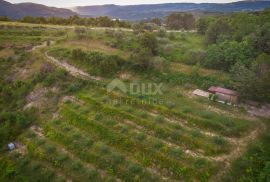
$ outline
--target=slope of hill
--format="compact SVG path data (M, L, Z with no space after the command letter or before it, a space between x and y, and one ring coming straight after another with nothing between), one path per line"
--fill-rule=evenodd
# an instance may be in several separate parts
M74 15L76 15L76 13L71 11L71 10L60 8L50 7L43 5L32 3L26 3L14 4L1 0L0 1L0 16L7 16L13 19L16 19L21 18L25 16L38 16L47 17L51 16L66 17Z
M91 16L95 17L100 16L109 16L115 18L125 19L130 20L136 20L148 18L157 17L161 18L167 15L172 12L178 11L187 12L187 11L192 12L218 12L225 13L229 12L246 11L258 11L270 7L270 1L240 1L242 2L229 3L225 4L207 3L198 4L192 3L175 3L144 5L138 5L120 6L114 5L92 6L81 6L70 8L74 11L81 15Z
M7 16L13 19L21 18L25 16L40 16L47 17L51 16L66 17L78 14L82 16L93 17L104 16L108 16L112 18L118 18L126 20L138 20L151 18L155 17L162 18L166 16L172 12L191 12L196 15L201 16L206 13L225 13L243 11L257 11L262 10L270 6L270 1L243 1L232 3L223 4L211 3L204 3L200 4L190 3L175 3L159 4L137 5L120 6L111 4L110 5L92 6L81 6L73 7L69 9L50 7L43 5L32 3L26 3L14 4L7 2L3 0L0 0L0 16Z

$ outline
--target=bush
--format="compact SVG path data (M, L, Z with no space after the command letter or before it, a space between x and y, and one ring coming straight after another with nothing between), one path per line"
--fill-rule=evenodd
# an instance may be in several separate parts
M157 56L155 57L153 57L150 62L151 62L150 65L151 68L157 71L163 72L168 70L169 68L169 62L165 59L163 57Z
M156 34L160 37L165 37L166 35L166 29L161 28L158 30L158 34Z
M226 140L224 138L220 137L215 137L214 136L213 141L216 145L220 145L221 146L225 144L226 144Z
M151 63L150 59L152 58L152 54L150 50L146 49L142 49L142 48L136 51L135 55L131 55L131 60L133 60L134 64L135 70L140 71L145 71L151 69Z
M99 121L103 119L103 114L101 113L97 113L95 117L95 120Z
M150 50L153 55L156 55L158 51L158 44L155 34L147 32L143 34L139 37L139 41L141 45L144 49L146 49Z
M143 141L146 137L146 135L144 133L140 132L141 133L137 133L136 138L137 139L140 141Z
M175 33L171 32L169 34L169 39L171 40L175 40L176 38Z
M163 123L165 120L163 116L160 115L156 117L155 120L157 123Z
M167 101L167 106L169 110L170 108L170 110L174 108L175 107L175 103L169 101L168 103Z
M28 127L32 122L36 120L36 113L35 115L36 110L32 109L27 111L21 112L1 112L0 115L0 144L1 146L4 145L9 142L15 140L15 139L23 130L24 129Z
M86 35L86 29L81 27L75 27L74 31L78 39L81 39L85 37Z

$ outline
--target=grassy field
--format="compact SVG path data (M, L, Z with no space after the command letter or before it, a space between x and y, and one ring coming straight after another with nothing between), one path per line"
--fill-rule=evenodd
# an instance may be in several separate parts
M158 38L159 50L159 55L164 57L171 63L168 72L162 73L145 73L137 72L131 69L123 70L109 76L100 75L94 70L97 68L87 62L73 59L72 50L79 49L86 53L97 52L108 57L116 55L128 63L132 61L130 57L138 46L136 35L129 31L87 29L83 37L76 35L76 28L60 26L55 27L20 24L0 23L0 51L2 76L1 81L3 88L11 83L18 86L6 93L2 88L1 96L8 93L12 96L9 102L1 98L1 111L14 111L16 105L16 111L27 112L31 107L35 108L35 120L20 132L9 137L3 143L0 160L0 181L153 181L222 181L223 177L229 172L234 161L244 154L249 144L257 138L264 130L264 125L261 119L248 116L242 108L233 107L212 102L206 99L197 98L192 95L192 91L197 88L206 88L212 84L226 85L229 79L228 75L220 71L204 69L199 67L194 78L196 67L185 64L189 54L193 51L200 51L204 49L203 38L195 33L168 33L164 36ZM149 95L124 93L120 91L107 92L106 87L115 77L127 85L134 83L162 83L162 95ZM87 74L103 77L98 81L71 75L67 65L64 69L58 67L60 63L74 66ZM17 149L11 152L4 150L9 141L17 142ZM58 66L54 64L46 56L45 52L59 60ZM42 45L45 41L50 42L39 48L33 49L36 45ZM120 44L117 35L120 31L122 39Z

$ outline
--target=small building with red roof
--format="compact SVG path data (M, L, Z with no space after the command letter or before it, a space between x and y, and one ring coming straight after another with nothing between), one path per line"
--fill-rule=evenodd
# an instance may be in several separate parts
M208 89L209 92L216 95L218 100L225 102L233 103L235 103L233 104L238 103L238 99L239 95L236 91L220 87L217 87L213 86Z

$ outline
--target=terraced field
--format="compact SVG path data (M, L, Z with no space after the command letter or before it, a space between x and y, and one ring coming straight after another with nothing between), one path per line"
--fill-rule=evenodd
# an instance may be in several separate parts
M228 106L223 106L193 97L190 92L194 86L187 88L183 85L177 85L167 82L163 84L165 94L157 96L150 96L134 95L118 91L108 92L106 86L113 79L92 76L88 69L80 69L84 66L64 55L57 58L57 54L50 54L51 49L57 47L68 49L75 45L65 44L65 41L72 42L65 36L54 36L53 39L60 39L53 44L32 48L29 54L36 56L41 61L48 62L67 72L65 76L71 86L80 83L81 87L77 88L70 87L70 91L61 91L57 103L50 103L51 95L46 96L48 107L52 104L54 109L49 108L50 116L41 117L20 135L17 141L17 149L5 155L7 161L13 161L11 166L16 172L16 181L29 180L28 175L32 177L30 181L89 181L214 181L220 181L223 176L230 168L231 163L242 155L250 142L254 141L265 128L259 119L249 117L238 108L232 108ZM84 47L88 52L91 47L96 51L102 49L103 51L110 50L119 54L126 58L129 52L114 48L110 48L101 41L90 46L85 45L85 40L78 40L75 46ZM132 79L122 80L126 85L135 81L150 82L154 80L138 73ZM36 44L41 44L43 40L46 40L46 36L42 36ZM47 114L48 110L39 108L41 114ZM148 101L154 99L162 102L156 103ZM15 171L10 171L11 176ZM114 76L120 79L119 75Z
M132 98L115 94L108 95L103 88L97 88L95 84L73 96L66 97L59 105L59 109L56 117L40 126L33 127L21 137L21 143L27 147L24 155L31 156L31 162L36 160L52 167L57 176L75 181L79 181L86 178L98 181L176 181L182 180L193 181L207 181L223 171L224 164L234 158L236 151L241 153L241 147L247 144L245 137L257 134L249 133L250 127L254 126L252 122L230 118L223 122L213 122L208 119L172 111L161 105L115 105L110 104L113 99L132 99ZM235 136L234 126L240 122L245 122L244 127L239 127L238 130L245 130L240 136Z

